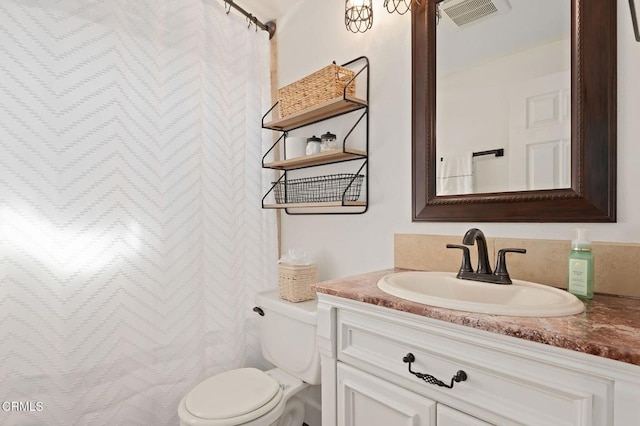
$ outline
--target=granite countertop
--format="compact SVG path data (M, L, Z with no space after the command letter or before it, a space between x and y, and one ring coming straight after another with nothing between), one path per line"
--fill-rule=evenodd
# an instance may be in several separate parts
M313 287L319 292L398 310L452 323L594 355L640 366L640 300L632 298L614 296L596 295L593 300L585 301L586 309L582 314L559 317L524 317L502 316L467 312L435 307L409 301L384 293L376 285L380 278L389 273L406 271L401 269L390 269L317 283Z

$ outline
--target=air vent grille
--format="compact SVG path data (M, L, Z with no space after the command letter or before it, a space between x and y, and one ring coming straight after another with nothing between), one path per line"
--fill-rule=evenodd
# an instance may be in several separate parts
M491 0L467 0L451 6L446 6L446 2L444 3L443 10L457 26L462 26L483 18L499 12L498 10Z

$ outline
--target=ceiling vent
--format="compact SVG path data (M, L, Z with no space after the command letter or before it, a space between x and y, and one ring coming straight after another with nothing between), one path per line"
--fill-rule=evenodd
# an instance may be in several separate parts
M489 16L502 14L510 10L511 6L507 0L444 0L441 4L441 9L459 28Z

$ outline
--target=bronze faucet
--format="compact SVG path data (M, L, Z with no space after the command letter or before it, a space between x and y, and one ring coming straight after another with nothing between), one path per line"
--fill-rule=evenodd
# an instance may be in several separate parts
M498 284L512 284L506 265L506 253L510 252L517 253L526 253L526 249L514 248L506 248L498 250L498 257L496 265L495 272L492 272L488 256L486 240L484 234L480 229L472 228L467 231L463 238L463 245L447 244L446 248L457 248L463 250L463 258L461 266L456 278ZM478 252L477 270L474 272L471 265L469 248L465 246L477 244Z

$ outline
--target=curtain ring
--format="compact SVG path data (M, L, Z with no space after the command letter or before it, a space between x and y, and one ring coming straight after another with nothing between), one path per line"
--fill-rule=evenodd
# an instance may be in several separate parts
M253 15L252 14L248 14L247 19L248 23L248 27L246 28L250 29L252 22Z
M231 9L231 4L226 0L224 0L225 7L225 11L227 15L230 13Z

